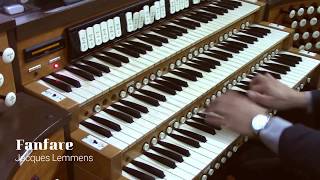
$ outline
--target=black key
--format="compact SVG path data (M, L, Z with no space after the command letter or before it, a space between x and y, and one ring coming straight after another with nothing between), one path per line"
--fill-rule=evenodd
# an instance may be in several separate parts
M134 117L135 118L141 118L141 116L140 112L136 110L122 105L117 104L113 104L110 106L122 112L130 115Z
M162 27L157 27L157 29L156 27L157 31L163 31L174 34L177 36L182 36L183 34L183 32L182 32L177 29Z
M203 118L206 118L206 114L202 113L198 112L200 113L197 113L197 115Z
M227 61L228 61L228 57L223 56L216 53L206 52L204 52L204 54L210 57L212 57L220 60Z
M144 102L151 105L156 107L160 105L158 101L157 100L150 97L138 94L131 94L131 96Z
M191 119L202 124L207 124L205 120L203 118L191 117ZM204 116L204 118L205 118L205 117Z
M193 76L195 76L201 78L203 77L202 73L200 73L200 72L189 69L183 68L176 68L176 70L187 73Z
M177 39L177 35L173 33L167 32L169 31L157 30L152 30L152 31L157 33L163 36L174 39Z
M237 49L235 49L230 46L221 44L218 44L215 46L226 51L228 51L234 53L238 53L241 52Z
M232 3L238 6L242 6L242 3L238 1L228 0L223 0L226 2Z
M240 37L249 41L254 42L258 41L259 40L255 37L245 35L241 34L237 34L234 36Z
M177 19L177 21L186 23L191 24L194 26L199 27L202 25L198 22L192 21L193 20L181 19Z
M231 40L225 40L224 42L230 43L231 44L235 44L241 47L246 48L248 47L248 45L244 43Z
M107 129L105 129L101 127L91 123L85 121L81 121L83 122L80 122L80 124L93 131L99 134L108 138L112 136L111 132Z
M77 88L80 88L81 86L80 82L79 81L74 79L70 77L65 76L65 75L54 73L51 74L51 75L56 78Z
M182 142L196 148L199 148L200 147L200 143L199 142L187 137L182 136L177 134L169 134L169 136L177 140L178 141Z
M231 1L226 1L226 0L222 2L228 5L235 7L233 8L237 8L240 6L238 4Z
M210 6L206 6L204 7L199 8L205 11L210 12L211 12L215 13L219 15L223 15L229 11L226 9L219 8L217 7Z
M180 77L193 81L197 81L197 80L196 76L193 76L184 72L174 70L174 71L169 72L173 74L174 74Z
M137 91L143 94L151 97L160 101L164 102L166 101L166 97L164 95L156 93L157 92L154 92L142 89L141 89L137 90Z
M84 60L81 61L81 62L88 65L89 66L90 66L106 73L109 73L110 71L109 67L102 64L90 61ZM101 56L98 56L95 58L99 59L101 58L97 58ZM102 56L100 57L104 57L106 56ZM96 56L94 55L93 55L94 57Z
M127 167L123 167L123 170L129 174L139 179L148 180L155 180L155 178L149 175L137 170Z
M168 43L169 42L168 39L161 36L155 35L156 34L151 34L143 33L143 35L151 39L156 39L156 40L161 42L164 43Z
M124 63L129 63L129 58L125 56L123 56L119 54L114 53L112 52L102 51L101 53L105 55L113 58Z
M240 83L241 83L248 86L250 85L250 82L248 81L240 81Z
M223 46L227 46L233 49L235 49L239 51L243 51L244 49L244 48L236 44L234 44L227 42L222 42L219 44L225 45Z
M275 78L277 79L281 79L281 75L276 73L271 72L263 70L256 70L257 73L264 74L268 73L269 74Z
M131 162L131 163L139 168L144 170L160 178L164 178L165 176L164 172L163 171L158 169L154 167L139 161L134 160L132 161Z
M210 49L207 51L211 51L210 52L218 54L225 57L231 58L234 56L231 54L223 51Z
M297 62L301 62L302 60L302 58L297 56L286 54L277 54L278 57L290 60L293 60Z
M134 122L132 117L128 115L121 112L116 111L111 109L106 109L102 111L107 112L105 113L109 114L115 117L128 123L132 123Z
M197 26L195 26L195 25L180 21L174 20L176 21L172 21L172 23L179 25L186 28L194 30L194 28L195 30Z
M223 3L220 1L219 2L215 2L213 3L217 6L231 10L234 10L236 8L234 6L229 4Z
M258 28L252 27L247 27L245 30L257 33L258 34L260 34L264 36L268 35L268 32Z
M94 75L91 75L93 74L87 72L80 69L78 69L70 67L65 67L66 70L83 78L89 81L91 81L95 80Z
M74 66L78 67L78 68L93 74L94 75L100 77L104 76L103 75L101 71L97 69L87 65L79 64L74 64Z
M131 49L130 50L135 52L139 54L146 54L146 50L142 49L137 46L132 45L123 43L118 44L127 49Z
M132 45L134 45L142 48L146 50L147 51L153 51L153 47L147 44L139 43L141 42L131 41L125 41L128 43Z
M298 64L297 62L284 59L277 58L277 59L272 58L270 59L276 62L280 62L279 63L283 64L293 67L297 66L295 65Z
M248 91L250 89L249 86L240 84L238 84L234 85L246 91Z
M156 46L160 46L158 47L162 46L162 42L151 38L138 36L136 38L140 39L140 40Z
M147 108L143 106L136 103L124 100L120 100L119 102L124 105L131 107L131 108L139 111L143 113L147 113L149 112Z
M219 66L222 64L220 62L215 60L203 57L196 57L196 59L200 59L199 60L208 62L215 66Z
M200 16L206 18L208 18L210 20L216 19L217 17L217 15L216 14L212 12L207 12L199 11L195 10L197 11L193 11L196 16Z
M260 66L263 67L265 69L276 72L283 74L287 74L287 71L276 67L275 66L271 66L267 65L265 66Z
M233 36L232 38L239 41L250 44L254 44L254 41L243 37L237 36Z
M127 48L119 47L116 46L112 48L114 49L125 54L129 55L133 57L138 58L140 57L139 53L136 52L128 49Z
M196 122L200 123L207 126L211 126L215 129L217 130L221 130L221 127L212 125L210 123L210 125L206 122L204 118L205 118L205 116L203 117L199 115L199 113L197 114L201 117L203 118L192 117L191 119L195 121ZM205 115L204 113L203 115Z
M206 18L201 17L199 16L191 15L187 15L185 16L193 20L197 21L201 23L207 23L210 21Z
M117 67L121 67L122 66L122 62L114 58L109 57L100 55L92 55L95 57L100 60L110 64Z
M189 31L187 29L180 27L172 25L161 25L163 26L170 29L175 29L183 33L187 33Z
M177 131L184 135L185 135L192 138L193 139L197 140L201 142L206 142L206 140L207 142L206 137L196 133L183 129L174 129Z
M201 130L210 134L214 134L212 135L216 134L215 129L211 127L201 124L193 122L187 121L186 120L186 124L188 124L188 125L200 130Z
M268 29L261 28L259 27L248 27L248 29L260 32L265 34L266 35L272 32Z
M182 87L177 84L171 83L170 81L157 79L156 78L155 82L164 86L170 87L169 88L174 90L177 91L182 91Z
M167 148L172 150L173 151L178 153L184 156L189 157L190 155L190 154L189 150L183 148L179 146L169 143L161 141L158 142L158 143L163 146Z
M120 125L108 120L107 119L96 116L92 116L89 118L107 127L116 131L121 131L121 127Z
M258 32L245 30L242 30L241 32L246 34L261 38L265 37L264 36L264 35Z
M43 77L42 80L47 83L59 89L69 93L70 92L72 92L71 86L61 81L45 77Z
M188 83L185 81L178 79L170 77L163 76L160 78L162 78L174 84L180 85L180 86L184 87L188 87Z
M182 156L178 154L168 150L161 148L153 146L152 145L151 149L159 153L172 159L179 162L183 162L183 160Z
M143 154L150 158L151 159L152 159L159 162L160 163L169 167L173 169L177 167L174 161L171 160L167 158L163 157L160 156L149 152L143 152Z
M268 63L264 63L267 65L275 68L282 69L284 71L290 71L290 67L285 65L273 63L267 62Z
M187 62L186 65L197 69L201 70L205 72L211 72L211 70L209 70L214 68L207 66L202 65L204 64L199 64L191 62Z
M210 59L210 61L199 59L199 57L197 57L195 58L190 60L189 62L192 63L196 64L203 67L207 69L210 68L215 69L215 65L213 61L212 63Z
M159 90L167 93L171 95L175 95L176 93L176 91L175 90L168 87L164 86L160 84L152 83L147 84L151 87L152 87Z

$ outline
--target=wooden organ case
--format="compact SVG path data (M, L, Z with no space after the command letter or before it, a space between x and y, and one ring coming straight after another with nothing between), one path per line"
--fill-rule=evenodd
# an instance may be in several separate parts
M69 127L74 145L73 155L93 155L94 162L73 162L73 174L75 179L152 179L156 177L171 179L206 179L220 169L247 139L227 129L207 126L203 120L203 109L218 97L230 90L246 93L250 79L258 73L270 73L292 88L299 89L309 82L319 63L319 57L303 53L291 48L293 33L292 29L262 21L265 3L234 0L154 0L132 1L119 0L110 2L96 1L78 5L70 9L34 15L30 14L17 18L17 51L20 82L26 92L52 103L72 113L73 117ZM44 22L53 22L43 26Z
M0 110L0 168L1 174L0 179L12 179L16 180L27 179L50 179L63 177L67 177L66 173L62 176L59 167L60 163L56 162L37 162L25 161L20 157L27 154L31 156L55 156L64 155L66 151L59 151L55 152L47 150L45 151L35 151L17 150L17 139L22 139L31 142L38 142L49 137L51 141L64 142L64 128L68 123L70 113L49 103L19 91L15 84L14 72L15 56L15 38L14 34L16 26L14 18L0 14L0 74L0 93L1 97Z
M303 50L310 51L316 53L320 53L320 5L319 1L305 0L300 1L296 0L291 1L279 1L275 2L271 1L268 2L268 11L266 11L266 15L267 21L272 22L296 29L293 38L294 41L293 46L298 49Z
M9 46L14 43L13 37L12 39L13 33L12 35L13 31L15 25L14 20L9 17L4 15L0 15L0 26L1 24L0 31L0 43L1 41L0 48L0 95L1 97L4 101L6 106L12 106L15 104L16 98L16 94L15 96L16 90L14 80L14 78L12 68L12 62L15 58L15 51Z

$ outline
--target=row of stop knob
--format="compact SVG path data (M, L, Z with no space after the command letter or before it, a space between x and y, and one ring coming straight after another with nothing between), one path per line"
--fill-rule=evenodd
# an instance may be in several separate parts
M15 57L15 51L11 48L7 48L3 50L5 51L0 52L0 54L2 61L6 64L11 64ZM5 95L0 95L0 98L4 100L4 104L9 107L13 106L15 104L16 100L16 94L14 92L10 92ZM4 75L0 72L0 86L1 88L4 84L5 80L6 80ZM11 82L9 83L13 83L15 82Z

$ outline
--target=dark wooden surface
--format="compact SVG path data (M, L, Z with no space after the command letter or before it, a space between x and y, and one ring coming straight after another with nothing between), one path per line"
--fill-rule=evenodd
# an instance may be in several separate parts
M37 141L42 141L50 135L62 127L66 126L70 117L70 113L66 111L49 104L41 100L35 98L23 93L19 93L17 96L17 101L14 106L10 108L0 105L0 175L0 180L5 179L10 179L10 178L18 167L18 163L14 160L19 154L23 153L16 150L16 139L23 139L30 142Z
M0 33L3 32L7 31L15 26L15 24L14 19L8 16L4 15L0 13Z
M71 25L80 20L84 20L103 13L107 13L115 11L125 7L128 7L140 1L138 0L89 0L85 3L76 4L69 8L63 9L60 11L52 11L49 13L42 10L37 10L31 11L18 15L14 17L16 21L17 25L17 41L22 40L35 35L42 33L47 32L58 27Z

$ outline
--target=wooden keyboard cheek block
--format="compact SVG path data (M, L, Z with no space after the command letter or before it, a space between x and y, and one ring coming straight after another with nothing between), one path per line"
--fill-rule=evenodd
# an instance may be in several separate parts
M71 138L73 139L74 146L73 155L76 156L81 156L92 155L93 157L93 161L91 162L76 162L75 161L74 166L80 167L85 169L90 170L91 173L105 180L118 179L120 176L122 170L122 166L121 162L122 158L122 155L120 150L111 145L107 145L105 148L100 151L97 150L93 148L82 142L82 139L88 135L84 132L80 130L76 130L71 134ZM74 174L77 174L77 171L74 171ZM74 169L77 170L77 168Z

